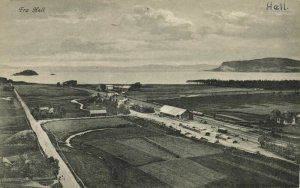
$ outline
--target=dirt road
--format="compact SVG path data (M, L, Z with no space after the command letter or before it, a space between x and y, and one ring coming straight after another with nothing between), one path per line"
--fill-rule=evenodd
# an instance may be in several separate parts
M15 93L17 97L17 98L25 112L27 118L33 131L35 132L38 139L38 141L45 154L49 157L53 157L53 158L58 160L59 162L58 164L60 168L59 172L59 176L61 177L60 181L63 186L63 187L70 188L80 188L80 186L73 175L68 167L60 156L57 152L55 148L52 144L48 136L44 130L42 128L39 122L36 121L31 114L29 109L16 90L15 89Z

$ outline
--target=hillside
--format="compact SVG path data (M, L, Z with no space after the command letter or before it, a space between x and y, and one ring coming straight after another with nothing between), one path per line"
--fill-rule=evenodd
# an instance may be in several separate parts
M300 61L286 58L262 58L264 59L245 60L237 61L233 61L223 62L221 66L217 68L212 70L213 71L228 72L300 72Z

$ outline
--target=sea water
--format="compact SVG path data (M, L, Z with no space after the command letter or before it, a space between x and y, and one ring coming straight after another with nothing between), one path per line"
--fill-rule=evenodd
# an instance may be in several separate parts
M0 77L5 77L11 79L15 81L22 81L34 83L41 83L54 84L68 80L77 80L79 84L96 84L100 83L113 84L129 84L137 82L141 82L143 84L184 84L187 80L200 79L210 79L233 80L300 80L300 73L277 73L255 72L248 73L242 72L223 72L201 71L166 72L106 72L74 70L56 70L55 72L50 70L35 70L40 75L34 76L13 76L14 73L25 70L20 68L14 69L10 68L0 69Z

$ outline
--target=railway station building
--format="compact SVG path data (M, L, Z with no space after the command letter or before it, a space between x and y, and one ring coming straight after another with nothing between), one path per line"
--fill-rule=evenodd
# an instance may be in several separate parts
M180 119L185 120L191 120L193 119L193 115L189 110L176 107L165 105L160 108L160 114L163 115L171 117Z

